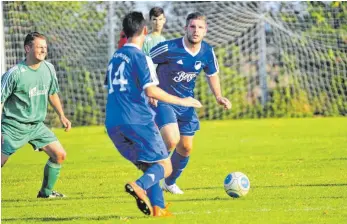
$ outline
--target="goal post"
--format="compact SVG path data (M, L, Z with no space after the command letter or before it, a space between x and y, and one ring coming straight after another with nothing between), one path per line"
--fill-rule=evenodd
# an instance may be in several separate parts
M5 50L4 37L4 32L5 34L4 25L3 7L3 3L4 2L0 1L0 36L0 47L1 51L0 56L0 69L1 75L5 73L7 68L6 67L6 54L4 48Z

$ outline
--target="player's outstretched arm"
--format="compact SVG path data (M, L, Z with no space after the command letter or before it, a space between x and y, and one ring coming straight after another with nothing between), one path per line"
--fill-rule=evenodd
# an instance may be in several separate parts
M188 107L201 108L202 106L202 104L197 100L191 97L184 98L180 98L170 94L158 87L153 85L154 86L148 86L145 90L146 95L149 97L168 103Z
M207 78L210 88L214 95L218 104L224 106L224 109L231 109L232 105L230 101L226 98L222 96L221 90L220 81L218 74L213 74Z
M49 95L49 99L50 103L51 104L58 115L62 124L64 125L65 129L66 132L70 130L71 128L71 122L66 118L63 110L62 107L60 99L57 93L56 93L52 95Z

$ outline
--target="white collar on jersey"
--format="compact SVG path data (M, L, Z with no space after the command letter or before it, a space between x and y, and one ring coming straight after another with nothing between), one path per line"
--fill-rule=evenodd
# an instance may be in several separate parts
M184 39L184 37L182 37L182 42L185 49L188 53L194 57L200 52L201 48L201 42L199 48L199 50L195 52L197 53L195 53L191 52L185 44Z
M141 49L138 45L131 43L127 43L123 45L125 46L129 46L138 48L140 51Z

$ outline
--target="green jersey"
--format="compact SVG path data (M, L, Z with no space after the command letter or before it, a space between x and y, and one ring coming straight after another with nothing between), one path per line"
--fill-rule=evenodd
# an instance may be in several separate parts
M36 71L27 66L25 61L22 61L3 75L1 79L1 104L3 104L3 113L2 122L10 124L35 124L44 121L47 113L48 95L53 95L59 91L58 83L55 70L53 65L46 61L41 62L40 66Z
M152 33L147 35L143 45L142 50L147 56L149 56L151 48L155 46L159 43L166 40L162 35L153 35Z

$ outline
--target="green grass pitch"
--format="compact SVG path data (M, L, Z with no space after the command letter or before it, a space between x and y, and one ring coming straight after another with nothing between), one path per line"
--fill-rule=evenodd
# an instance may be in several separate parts
M65 133L59 129L54 130L68 153L68 157L63 167L56 189L67 195L65 199L37 199L36 195L41 184L43 167L48 157L43 153L34 152L28 144L12 156L2 170L2 223L150 223L262 223L315 223L347 223L347 118L308 118L304 119L277 119L214 121L202 122L201 128L194 141L194 148L189 165L177 183L184 191L185 195L175 195L165 194L166 201L172 203L170 210L176 216L171 218L153 218L144 216L137 208L133 199L124 192L124 184L137 178L141 173L135 167L120 156L105 133L103 127L81 127L72 129L70 133ZM223 190L223 180L230 171L242 171L250 178L251 190L244 198L232 199Z

